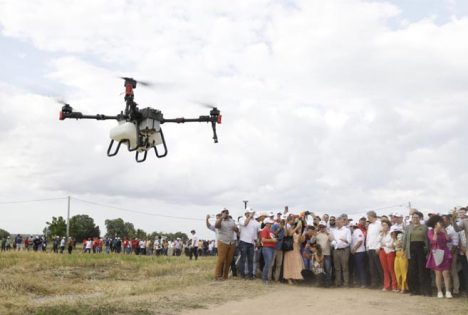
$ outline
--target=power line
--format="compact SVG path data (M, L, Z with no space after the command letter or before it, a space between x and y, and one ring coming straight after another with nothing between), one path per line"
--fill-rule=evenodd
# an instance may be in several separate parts
M86 200L78 198L72 197L70 198L86 203L103 207L110 208L118 210L132 213L136 213L146 215L161 217L175 219L187 220L198 221L204 221L204 219L198 218L183 217L177 216L173 216L148 212L137 210L119 207L104 204Z
M18 204L23 203L40 202L46 201L59 200L63 200L68 198L66 197L59 197L61 198L56 198L38 199L29 200L15 201L10 201L0 202L0 204Z

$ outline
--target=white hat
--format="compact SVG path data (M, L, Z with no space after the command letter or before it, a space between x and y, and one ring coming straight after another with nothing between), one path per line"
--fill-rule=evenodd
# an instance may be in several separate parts
M268 214L269 218L270 217L275 215L273 211L269 211Z
M404 216L400 213L396 212L392 214L392 216L397 217L402 217Z
M274 222L275 221L269 218L267 218L262 222L265 224L273 224Z
M392 227L391 225L390 232L390 233L397 232L402 232L402 229L400 227L393 225Z
M321 226L325 226L326 228L327 224L325 221L320 221L318 225Z
M246 208L244 212L245 213L252 213L255 211L253 209L249 207L250 208Z

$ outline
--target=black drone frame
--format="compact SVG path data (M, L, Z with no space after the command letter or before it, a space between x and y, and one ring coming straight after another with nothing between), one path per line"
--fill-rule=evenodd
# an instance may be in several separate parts
M191 122L211 122L213 133L213 139L215 143L219 143L216 131L216 124L220 124L222 117L219 110L215 107L211 109L209 115L196 118L176 118L168 119L164 118L161 111L148 107L140 110L134 100L134 90L137 85L137 81L131 78L121 78L125 80L125 99L126 105L125 110L115 116L110 116L101 114L91 115L86 115L79 112L75 112L69 104L65 104L62 108L59 119L62 120L70 118L79 119L112 120L131 122L136 125L138 138L138 143L135 148L131 148L129 139L120 140L115 148L113 148L115 140L111 139L107 152L108 157L116 155L119 151L121 144L128 144L128 151L136 151L135 158L137 162L142 162L146 160L147 154L149 148L154 148L155 154L158 158L165 157L168 152L166 142L161 127L159 132L164 150L159 152L157 146L148 142L148 137L145 137L140 134L139 123L146 119L153 121L157 121L161 124L168 123L178 123L176 124Z

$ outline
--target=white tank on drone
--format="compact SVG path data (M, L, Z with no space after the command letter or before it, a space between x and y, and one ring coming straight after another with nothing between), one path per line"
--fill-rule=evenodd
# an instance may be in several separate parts
M128 147L129 145L129 149L136 149L138 145L138 141L137 130L135 124L130 122L123 121L119 121L119 125L118 125L114 127L110 130L110 138L115 141L119 142L123 140L128 140L129 142Z
M130 150L138 149L140 151L147 151L153 147L163 143L161 132L160 121L162 117L161 113L158 111L150 108L146 108L140 111L141 117L138 126L133 122L119 121L119 125L111 129L110 134L111 139L118 142L129 140L127 144Z

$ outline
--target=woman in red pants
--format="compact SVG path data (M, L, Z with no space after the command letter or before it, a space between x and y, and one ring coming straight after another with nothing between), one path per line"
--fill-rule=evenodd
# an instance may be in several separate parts
M381 265L383 270L384 276L384 286L383 291L391 291L398 292L398 288L394 268L395 254L394 243L390 231L391 223L387 220L383 219L381 222L382 226L382 230L380 234L380 241L381 247L379 251L379 257Z

